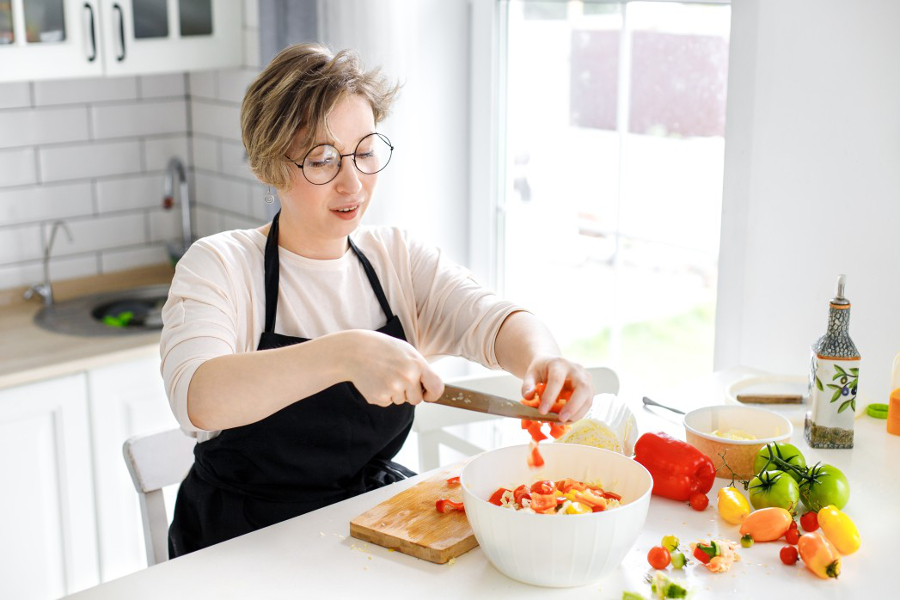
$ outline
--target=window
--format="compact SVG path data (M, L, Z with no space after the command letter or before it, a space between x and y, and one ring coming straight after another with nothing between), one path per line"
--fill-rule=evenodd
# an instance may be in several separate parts
M712 369L730 17L730 6L724 3L630 2L508 0L501 3L501 74L501 209L498 221L498 276L505 295L533 310L553 331L567 356L588 364L607 363L618 369L624 381L639 382L643 390L690 379Z

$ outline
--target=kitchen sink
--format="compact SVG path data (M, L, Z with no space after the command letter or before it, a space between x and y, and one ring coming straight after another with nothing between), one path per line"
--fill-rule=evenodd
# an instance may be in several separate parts
M162 329L161 311L168 295L169 285L161 284L79 297L44 307L35 317L35 324L50 331L72 335L95 337L100 336L118 336L143 333Z

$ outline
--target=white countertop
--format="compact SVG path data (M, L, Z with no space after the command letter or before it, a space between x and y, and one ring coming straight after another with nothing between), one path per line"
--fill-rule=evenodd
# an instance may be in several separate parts
M715 492L729 481L718 479L710 494L711 504L705 512L696 512L683 503L653 497L645 526L632 551L615 572L597 583L577 588L551 589L527 586L498 573L478 547L455 560L453 564L435 565L349 537L349 520L421 479L423 475L345 501L76 594L71 597L85 600L118 599L206 598L225 599L322 597L409 598L434 600L440 598L586 598L619 600L624 589L649 596L649 586L642 581L649 571L646 552L666 534L676 534L684 544L711 536L738 540L737 527L726 524L715 512ZM863 537L860 551L843 559L843 570L838 580L819 580L800 564L790 567L782 565L777 555L783 542L761 543L740 551L742 558L728 573L713 575L695 563L672 577L685 580L697 598L876 598L897 597L896 585L888 585L900 532L900 477L896 476L900 455L900 437L886 434L885 422L863 416L856 420L854 450L810 450L797 428L793 440L811 463L821 460L843 469L851 484L851 499L844 511L854 519ZM682 387L660 401L675 403L682 408L724 402L724 385L751 371L731 370ZM664 411L653 412L633 405L641 431L665 431L684 439L679 417Z

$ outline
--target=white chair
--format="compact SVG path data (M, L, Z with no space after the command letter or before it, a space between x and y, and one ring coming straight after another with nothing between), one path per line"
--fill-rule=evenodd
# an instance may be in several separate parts
M440 446L444 445L468 456L476 455L485 449L459 436L446 431L447 427L504 418L491 415L428 403L422 403L416 408L412 431L417 434L419 462L419 469L423 472L431 470L440 466ZM461 387L512 399L521 399L521 380L505 372L498 372L485 376L477 376L460 378L447 382ZM619 389L619 380L615 371L606 367L592 367L587 369L592 378L595 394L606 393L617 394Z
M139 497L148 567L168 560L168 520L162 488L182 482L194 462L193 451L196 441L177 429L167 431L135 436L127 440L123 446L123 454L134 485Z

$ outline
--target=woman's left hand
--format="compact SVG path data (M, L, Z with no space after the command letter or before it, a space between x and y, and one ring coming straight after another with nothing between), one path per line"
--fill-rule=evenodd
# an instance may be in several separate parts
M591 407L594 394L591 377L581 365L558 356L543 356L535 359L529 366L523 379L523 397L530 400L534 397L536 384L543 381L546 386L542 395L539 410L543 415L548 412L564 387L572 390L572 395L559 414L560 421L566 422L582 419Z

